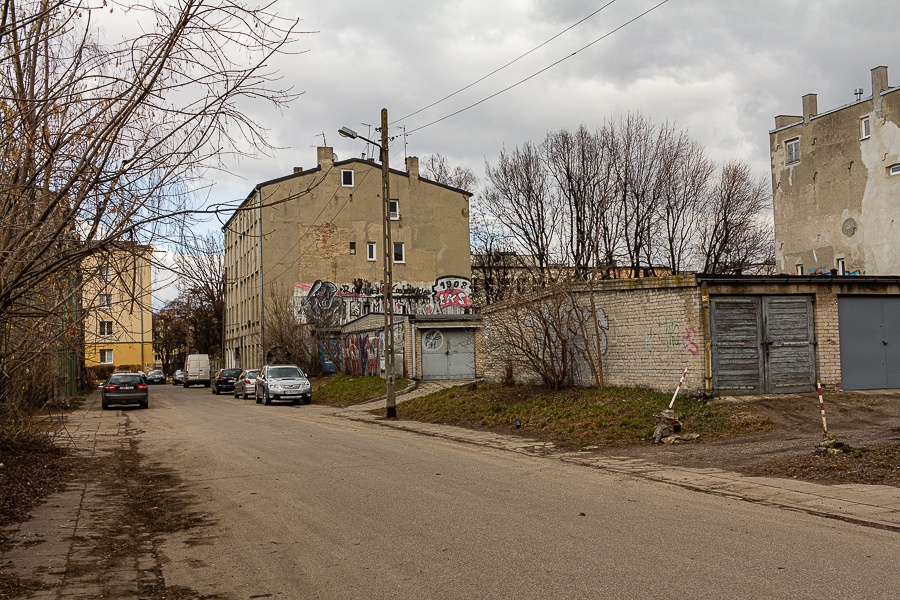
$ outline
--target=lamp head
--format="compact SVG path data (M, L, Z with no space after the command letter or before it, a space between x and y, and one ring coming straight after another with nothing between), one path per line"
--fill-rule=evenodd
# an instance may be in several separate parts
M354 131L346 127L341 127L337 132L343 137L354 139L358 138L358 134Z

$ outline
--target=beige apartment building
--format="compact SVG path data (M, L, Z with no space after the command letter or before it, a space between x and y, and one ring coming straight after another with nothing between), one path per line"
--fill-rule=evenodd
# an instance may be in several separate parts
M900 200L900 89L888 86L888 67L880 66L871 70L871 95L864 98L862 89L855 89L855 102L824 112L818 111L816 94L807 94L802 99L803 114L798 116L781 115L775 118L775 129L769 133L774 207L776 267L780 273L810 275L900 275Z
M269 350L262 315L275 296L287 299L299 323L327 315L331 326L339 327L373 313L383 313L383 255L382 164L355 158L336 162L332 147L319 147L315 168L295 168L293 174L257 184L223 228L227 285L224 340L226 365L250 368L265 363ZM465 313L471 304L471 267L469 245L469 192L419 177L417 157L408 157L405 171L390 170L390 221L392 242L394 312L398 315L450 315Z
M152 250L151 246L122 242L110 251L93 255L82 263L82 309L84 313L85 367L108 366L117 369L152 369L154 358L152 343L152 277L151 264Z

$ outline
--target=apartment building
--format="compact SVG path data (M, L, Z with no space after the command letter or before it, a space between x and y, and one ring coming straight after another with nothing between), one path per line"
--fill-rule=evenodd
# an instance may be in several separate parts
M807 275L900 275L900 247L897 230L900 218L900 88L889 87L887 66L871 69L871 95L864 96L864 89L854 89L856 100L848 104L823 112L818 111L816 94L808 94L802 97L802 115L780 115L775 118L775 129L769 133L774 207L776 267L780 273Z
M123 242L106 251L93 255L82 263L82 275L83 283L81 300L84 317L85 365L147 370L151 369L154 360L152 330L152 274L151 267L152 247L140 244Z
M292 174L256 185L223 228L227 285L224 340L226 365L252 367L265 363L269 354L263 315L277 298L288 303L300 323L328 316L330 326L338 327L373 313L383 313L383 241L382 164L357 158L338 161L331 147L318 147L316 167L308 169L297 167ZM471 267L469 245L469 192L419 177L418 158L408 157L403 171L390 169L389 222L391 226L394 311L398 316L424 314L432 315L465 313L471 303Z

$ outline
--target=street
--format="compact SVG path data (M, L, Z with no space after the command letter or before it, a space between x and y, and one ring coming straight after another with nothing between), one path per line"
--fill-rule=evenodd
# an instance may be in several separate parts
M897 583L898 534L702 494L542 458L486 449L354 422L334 416L335 409L318 406L262 406L200 388L152 387L151 410L125 411L132 430L139 430L140 450L150 462L174 468L187 483L198 510L212 518L215 526L173 535L162 546L166 584L231 598L550 598L643 597L675 593L697 597L893 597Z

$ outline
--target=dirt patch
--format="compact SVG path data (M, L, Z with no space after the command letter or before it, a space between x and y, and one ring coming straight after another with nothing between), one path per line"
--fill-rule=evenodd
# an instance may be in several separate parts
M715 440L705 440L701 437L697 442L670 446L644 445L599 452L612 455L636 457L660 464L697 468L718 468L753 475L798 479L829 484L864 484L900 486L900 391L879 391L875 392L830 392L825 398L828 429L837 439L851 447L852 451L839 454L815 455L816 444L823 439L823 427L816 393L722 399L717 401L738 403L747 410L770 419L774 429L765 433ZM684 431L691 432L690 420L684 422Z

